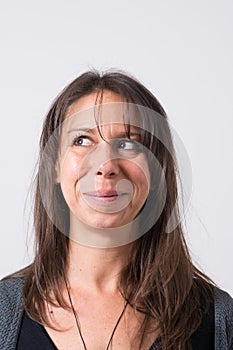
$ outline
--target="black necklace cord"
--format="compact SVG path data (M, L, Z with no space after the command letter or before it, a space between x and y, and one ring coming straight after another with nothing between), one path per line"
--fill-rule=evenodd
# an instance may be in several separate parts
M87 348L81 332L81 331L78 320L78 316L77 315L74 307L73 304L70 293L68 287L67 282L65 276L64 278L66 287L68 295L69 300L73 314L75 318L76 323L79 333L81 339L85 350L87 350Z
M81 339L84 347L84 350L88 350L86 344L82 335L80 326L78 321L78 317L73 304L69 290L67 282L65 277L64 275L64 279L66 287L69 300L72 311L75 318L77 328ZM105 350L109 350L109 348L116 330L122 318L128 304L128 300L127 300L121 313L117 320L117 321L111 334L109 341Z
M116 330L120 322L120 321L122 318L128 304L128 300L125 304L123 309L117 321L113 330L107 346L106 349L107 350L109 349L110 345Z

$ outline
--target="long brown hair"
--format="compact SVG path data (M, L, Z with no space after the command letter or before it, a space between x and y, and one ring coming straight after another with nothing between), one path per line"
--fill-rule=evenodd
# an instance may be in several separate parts
M200 325L204 314L208 309L210 302L213 298L213 282L197 268L193 264L187 248L181 224L179 223L170 234L165 233L167 224L177 198L177 171L173 158L160 141L151 137L150 148L158 159L165 175L167 190L165 205L159 218L149 231L134 242L128 264L122 272L119 289L124 297L135 309L143 311L147 318L151 317L159 324L162 350L169 350L177 349L182 350L191 349L190 337ZM54 297L57 304L65 308L69 308L60 292L64 282L64 273L67 269L68 259L69 238L61 232L48 216L41 199L39 184L39 177L37 173L34 208L35 256L33 264L13 275L23 277L25 281L23 290L24 306L29 315L38 322L50 326L50 321L46 315L46 303L54 303ZM50 137L63 121L70 105L80 98L94 92L101 94L105 90L109 90L120 95L129 102L149 108L158 113L167 121L167 116L162 106L152 93L133 77L120 71L108 71L102 74L96 71L90 71L81 75L65 88L53 104L45 120L40 141L40 152L39 167L43 152ZM51 166L44 177L54 179L55 165L57 158L57 152L51 155ZM57 196L61 199L62 193L55 183L50 194L51 203L56 201ZM62 212L68 214L68 208L64 202ZM168 125L166 131L171 144L172 140ZM49 292L53 290L53 301ZM176 215L180 217L177 210Z

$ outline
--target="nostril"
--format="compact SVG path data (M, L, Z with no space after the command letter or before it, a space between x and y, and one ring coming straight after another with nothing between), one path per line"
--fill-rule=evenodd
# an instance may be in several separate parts
M105 173L105 172L101 171L97 171L97 173L96 174L100 176L105 174L106 176L114 176L115 174L115 172L107 172Z

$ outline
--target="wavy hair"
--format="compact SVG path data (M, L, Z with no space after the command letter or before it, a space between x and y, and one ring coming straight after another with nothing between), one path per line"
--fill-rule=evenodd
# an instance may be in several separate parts
M132 245L128 264L122 271L119 289L124 297L134 309L141 311L145 314L145 321L143 327L145 333L148 319L154 319L160 330L161 345L163 350L184 350L191 349L190 337L198 329L214 295L212 280L202 272L193 264L185 241L184 234L181 224L177 225L171 233L166 234L166 226L173 210L178 196L177 181L178 175L174 158L160 141L153 136L147 135L145 139L148 147L159 161L165 175L167 190L165 204L159 218L146 234L137 239ZM64 283L64 274L67 270L69 246L69 238L61 232L49 217L44 207L41 196L38 171L35 181L34 220L35 242L35 256L32 264L13 275L24 278L23 298L25 309L34 320L42 324L52 326L46 314L46 303L52 303L69 309L60 291ZM104 90L109 90L121 96L128 102L146 107L158 113L167 121L167 116L163 108L157 99L149 90L133 77L121 71L107 71L103 73L96 71L88 71L77 78L64 89L54 102L45 119L40 140L40 151L39 168L41 163L44 150L50 137L63 122L70 106L81 97L96 92L100 97ZM51 203L62 203L61 211L64 217L68 218L68 207L62 197L61 189L55 183L50 190L49 195ZM46 169L45 178L54 179L58 145L54 144L54 151L51 155L50 166ZM166 134L172 146L172 140L169 127L166 122ZM179 220L179 214L177 209L176 215ZM64 225L68 226L67 219ZM53 290L53 299L50 295Z

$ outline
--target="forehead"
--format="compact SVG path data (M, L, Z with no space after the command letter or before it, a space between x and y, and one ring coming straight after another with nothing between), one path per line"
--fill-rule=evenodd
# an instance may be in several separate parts
M75 114L92 108L93 107L97 106L100 104L97 98L97 92L83 96L76 101L70 106L67 115L66 113L66 118L67 118ZM103 94L101 103L103 104L114 103L118 103L122 102L123 103L125 101L120 95L113 92L109 90L103 90Z
M92 93L88 95L82 97L76 101L70 106L68 111L65 117L65 120L63 124L63 128L67 129L78 129L82 128L87 129L91 129L95 128L97 124L102 127L106 125L125 124L130 124L131 126L140 127L140 119L135 107L132 103L127 103L124 98L117 94L113 92L108 90L104 90L102 98L100 104L99 96L97 100L97 93Z

